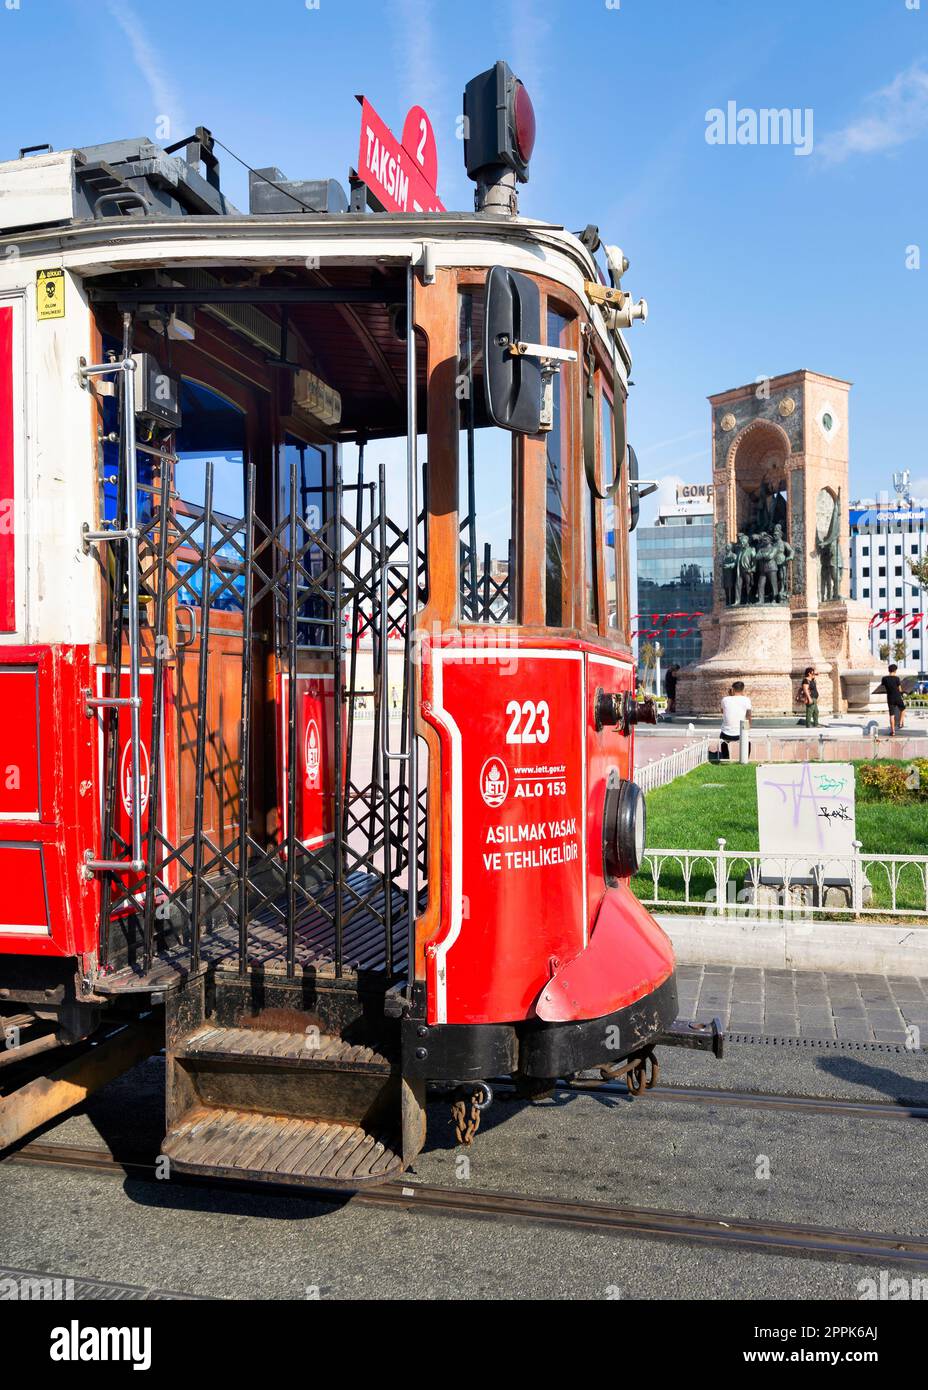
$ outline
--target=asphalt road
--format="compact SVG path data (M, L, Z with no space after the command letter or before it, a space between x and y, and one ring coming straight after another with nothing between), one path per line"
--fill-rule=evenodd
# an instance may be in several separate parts
M857 1298L859 1281L879 1268L593 1233L323 1203L305 1198L29 1167L9 1162L0 1165L0 1265L219 1298L441 1299L788 1298ZM701 1213L925 1234L926 1130L922 1121L861 1120L569 1093L533 1106L495 1101L470 1151L454 1147L446 1102L430 1104L428 1144L409 1179ZM664 1050L662 1083L928 1103L928 1055L889 1050L823 1051L733 1045L727 1059ZM162 1061L153 1058L44 1135L46 1141L137 1148L160 1139Z

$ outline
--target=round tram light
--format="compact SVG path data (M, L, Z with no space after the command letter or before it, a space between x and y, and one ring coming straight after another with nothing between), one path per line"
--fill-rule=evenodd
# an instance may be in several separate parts
M524 85L517 78L513 103L514 134L517 151L524 164L528 165L534 149L536 137L536 119L532 101Z
M614 768L608 776L603 811L603 874L608 886L616 886L619 880L631 877L640 867L644 857L646 838L646 806L644 794L636 783L619 777Z

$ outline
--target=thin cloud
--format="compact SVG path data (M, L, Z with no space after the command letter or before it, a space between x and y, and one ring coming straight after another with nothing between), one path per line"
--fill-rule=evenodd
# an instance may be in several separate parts
M440 71L433 20L433 8L428 0L400 0L395 9L399 22L397 37L397 48L402 74L402 83L408 105L419 104L436 117L445 109L444 84Z
M892 150L928 132L928 67L921 60L901 72L886 86L866 98L864 112L844 127L824 137L817 145L818 155L828 163L841 163L854 156L881 153Z
M529 0L510 0L509 13L509 60L514 73L522 80L531 96L536 109L540 109L543 99L546 64L545 57L550 51L549 37L552 25L549 9Z
M705 434L705 429L701 427L669 439L657 443L651 444L639 451L642 457L668 447L674 446Z
M157 116L166 116L179 131L183 125L183 114L180 100L174 87L162 64L161 58L149 39L144 27L127 0L107 0L107 9L110 16L118 25L127 39L136 65L146 84Z

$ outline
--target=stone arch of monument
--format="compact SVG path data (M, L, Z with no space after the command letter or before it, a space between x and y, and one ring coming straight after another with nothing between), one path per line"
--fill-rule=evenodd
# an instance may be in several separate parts
M787 493L789 461L792 448L787 432L776 422L764 419L752 420L741 429L732 441L726 457L726 469L729 481L727 492L729 513L726 519L726 538L732 540L751 521L751 509L759 489L764 483L772 493Z

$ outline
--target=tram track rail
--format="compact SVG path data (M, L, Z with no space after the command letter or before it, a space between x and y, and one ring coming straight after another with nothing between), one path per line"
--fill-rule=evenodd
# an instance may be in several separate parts
M632 1098L772 1111L827 1115L846 1118L884 1120L928 1120L928 1105L903 1100L868 1102L803 1094L795 1095L659 1084L645 1092L644 1096ZM621 1098L630 1095L622 1082L592 1082L588 1085L581 1082L565 1082L558 1085L558 1091L595 1094L604 1092Z
M348 1194L306 1188L298 1196L339 1206L344 1204L430 1214L443 1217L586 1231L638 1239L658 1239L705 1247L752 1249L830 1261L928 1268L928 1237L892 1232L856 1231L842 1228L714 1216L701 1213L633 1207L509 1191L452 1188L401 1178ZM157 1180L155 1156L117 1157L108 1150L32 1141L9 1155L3 1162L56 1168L153 1182ZM179 1181L186 1187L219 1187L238 1191L285 1192L291 1198L297 1195L293 1188L276 1188L271 1184L182 1177Z

